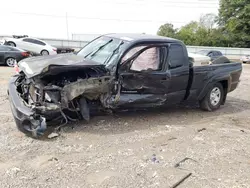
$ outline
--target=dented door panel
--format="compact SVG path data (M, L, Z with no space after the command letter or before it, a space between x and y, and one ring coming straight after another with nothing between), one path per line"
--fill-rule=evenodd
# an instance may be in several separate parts
M120 95L120 99L118 103L117 102L117 106L129 107L130 106L132 107L137 105L140 106L157 106L161 104L162 106L166 101L167 97L167 93L170 81L170 74L167 72L163 73L156 72L152 73L122 73L120 76L121 88Z
M141 94L162 94L162 95L166 94L169 86L170 80L170 76L169 72L163 73L153 72L155 73L124 73L120 75L122 84L121 93L125 93L134 91L135 92Z

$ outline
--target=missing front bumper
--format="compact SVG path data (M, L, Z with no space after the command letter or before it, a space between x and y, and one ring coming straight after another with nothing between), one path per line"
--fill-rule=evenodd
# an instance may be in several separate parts
M12 77L9 83L8 93L11 110L15 120L18 129L22 132L29 136L33 137L37 137L42 136L47 128L46 119L46 118L40 115L35 114L34 110L24 105L21 99L18 94L16 86L16 80L18 79L18 75L17 75L13 77Z

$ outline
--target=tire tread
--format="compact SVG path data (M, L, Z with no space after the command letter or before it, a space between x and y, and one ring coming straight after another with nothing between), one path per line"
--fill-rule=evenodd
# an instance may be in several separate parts
M208 92L205 96L200 102L200 108L205 111L210 111L208 112L214 111L220 108L220 107L222 103L224 94L224 90L222 84L219 82L215 83L214 85ZM214 87L216 87L220 88L221 94L221 98L219 104L216 106L212 106L210 103L210 93Z

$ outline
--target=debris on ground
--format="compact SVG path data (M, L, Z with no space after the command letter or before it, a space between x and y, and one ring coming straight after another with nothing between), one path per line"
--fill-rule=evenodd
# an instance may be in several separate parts
M175 188L182 184L184 181L192 175L192 173L189 173L189 174L185 176L180 180L172 186L171 187L171 188Z
M180 167L181 164L188 160L193 160L191 161L197 162L197 161L187 157L185 158L174 165L175 169L176 168Z
M59 136L59 134L55 132L53 132L47 136L49 137L47 138L51 139L55 138Z
M159 160L157 160L156 155L157 154L153 154L152 157L151 161L155 163L159 163Z
M176 137L172 137L167 140L169 141L178 139Z
M20 168L14 167L6 171L6 175L7 174L10 176L16 175L17 173L21 171Z
M201 132L206 130L206 128L201 128L203 129L198 129L198 132Z
M58 161L58 158L54 157L53 157L49 159L47 160L49 161Z

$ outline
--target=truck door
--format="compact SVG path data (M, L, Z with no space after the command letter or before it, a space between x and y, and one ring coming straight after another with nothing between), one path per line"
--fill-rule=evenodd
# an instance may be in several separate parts
M171 76L171 78L168 89L167 98L167 103L170 104L175 104L181 102L184 98L186 94L187 88L189 81L189 74L190 76L189 69L190 71L188 57L186 49L180 44L176 43L174 44L170 44L169 47L168 60L167 58L169 72Z
M161 105L165 103L167 98L167 93L170 82L170 77L169 72L164 71L164 64L166 61L167 48L163 46L149 46L138 46L130 50L125 56L122 60L121 65L119 72L119 80L120 84L119 95L119 100L115 106L127 107L143 107L156 106ZM129 61L132 55L144 49L142 53L135 58Z

